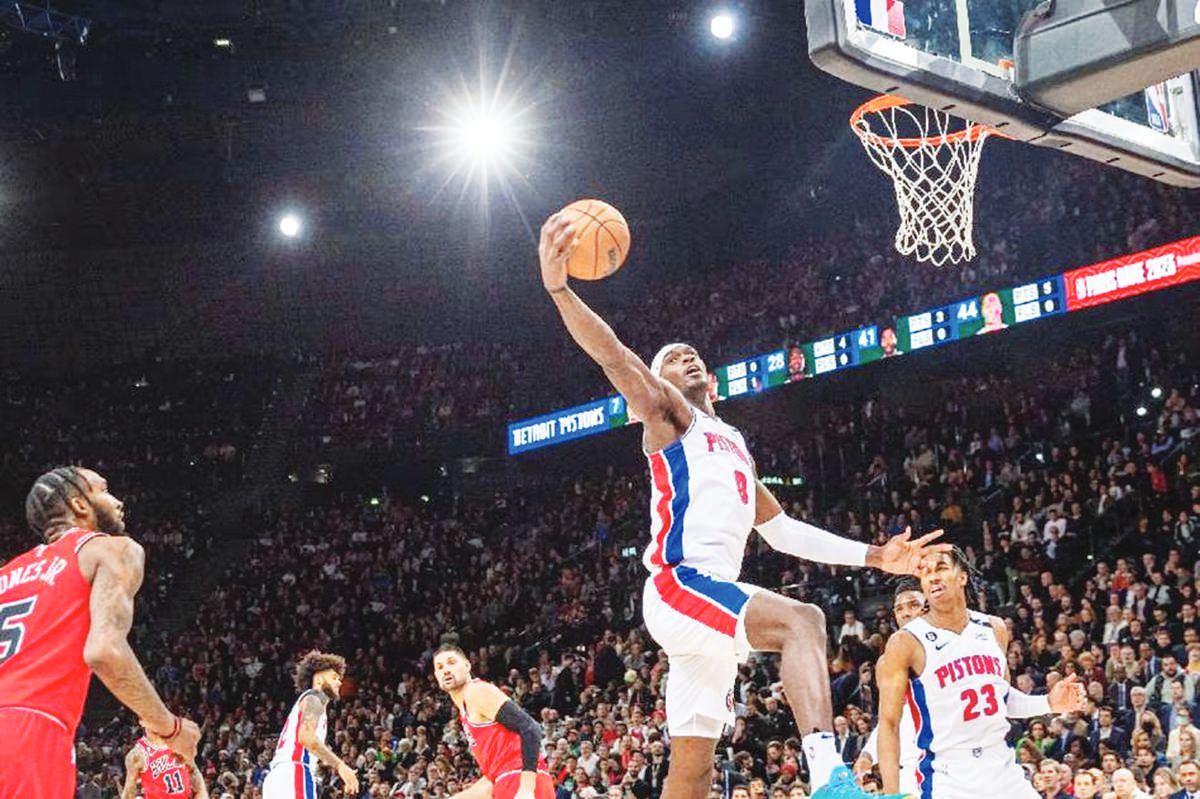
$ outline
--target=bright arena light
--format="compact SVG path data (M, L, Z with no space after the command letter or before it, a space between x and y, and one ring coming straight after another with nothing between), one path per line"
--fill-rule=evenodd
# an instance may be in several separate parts
M518 135L514 120L501 110L480 106L458 110L449 130L451 145L476 167L484 169L504 163L513 157Z
M460 77L458 88L447 92L441 104L433 109L437 117L437 123L423 128L431 137L430 144L437 152L431 162L445 169L444 189L453 183L461 184L462 197L473 184L478 190L480 207L487 208L492 191L497 188L513 202L518 184L527 183L524 174L531 160L534 143L533 98L520 86L514 86L506 65L495 81L486 77L483 69L475 86Z
M286 213L280 217L278 224L279 231L284 236L288 238L295 238L300 235L303 226L300 217L293 213Z
M710 24L710 31L713 36L721 40L726 40L732 37L735 29L735 22L733 16L723 12L715 14L711 19Z

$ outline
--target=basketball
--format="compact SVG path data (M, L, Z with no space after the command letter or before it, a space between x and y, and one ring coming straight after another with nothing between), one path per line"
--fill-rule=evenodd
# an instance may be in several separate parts
M586 199L571 203L559 212L570 217L579 243L568 260L567 266L570 276L582 280L600 280L613 274L622 266L628 253L630 244L630 232L625 219L617 209L601 200Z

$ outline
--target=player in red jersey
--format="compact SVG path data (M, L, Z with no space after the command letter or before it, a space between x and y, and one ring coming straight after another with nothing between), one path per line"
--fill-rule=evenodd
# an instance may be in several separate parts
M0 728L5 732L0 752L0 799L71 799L76 789L73 738L82 713L91 674L95 673L114 695L148 724L172 750L193 761L200 732L196 724L173 715L161 700L127 641L133 615L133 600L143 578L144 549L124 534L122 503L109 493L106 481L95 471L63 466L40 476L28 494L25 513L30 527L44 542L0 566Z
M125 757L126 777L120 799L135 799L140 778L143 799L210 799L202 774L194 763L184 763L178 754L169 749L159 736L147 728L146 734L137 740Z
M443 645L434 654L434 672L439 685L451 698L458 710L462 727L483 777L451 799L553 799L555 792L554 782L541 755L542 733L540 725L497 687L485 681L471 678L469 659L458 646Z

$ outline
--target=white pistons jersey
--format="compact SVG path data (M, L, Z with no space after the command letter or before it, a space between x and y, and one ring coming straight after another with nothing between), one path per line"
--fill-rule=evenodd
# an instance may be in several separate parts
M317 765L317 759L301 744L299 736L301 709L304 700L309 694L320 693L314 690L309 690L300 695L290 711L278 742L276 751L270 765L272 770L294 764L305 766L311 771ZM325 741L327 730L327 715L324 707L328 704L325 703L315 729L316 738L321 742Z
M683 565L723 580L734 581L740 574L746 543L755 519L755 483L754 468L743 437L737 429L693 407L691 425L679 439L658 451L647 454L651 475L651 541L644 554L643 563L652 573Z
M1010 685L1005 678L1006 660L997 640L989 616L968 610L968 623L961 633L934 627L923 616L912 620L903 627L921 643L925 654L925 666L921 674L911 678L906 700L915 722L917 745L922 752L917 777L930 774L935 758L956 757L956 749L969 755L991 747L1004 747L1009 728L1006 704Z

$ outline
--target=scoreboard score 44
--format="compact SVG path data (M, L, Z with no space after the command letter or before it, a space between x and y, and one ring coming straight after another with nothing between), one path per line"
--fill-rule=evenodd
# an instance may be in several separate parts
M996 332L1037 319L1066 312L1063 275L1037 280L1014 288L992 291L940 307L899 318L896 332L897 354L940 345L972 336Z

